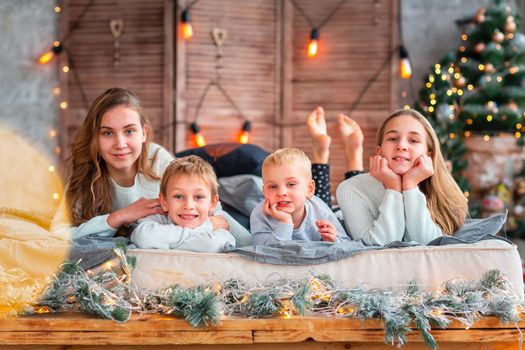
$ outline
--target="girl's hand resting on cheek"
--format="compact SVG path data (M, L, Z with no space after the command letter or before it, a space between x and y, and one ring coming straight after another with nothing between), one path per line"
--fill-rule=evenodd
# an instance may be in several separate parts
M277 209L277 202L270 206L270 202L266 199L265 198L264 205L264 213L267 215L272 217L281 222L294 225L293 224L293 222L291 214L281 211Z
M158 198L148 199L142 197L125 208L117 210L111 214L109 216L107 220L108 225L114 228L118 228L123 225L128 225L133 223L140 219L144 218L151 215L160 214L165 214L160 206L160 202Z
M402 188L402 179L400 175L396 174L393 170L389 168L387 159L379 155L370 158L370 175L374 177L384 185L386 189L390 189L401 192Z
M420 156L415 162L413 167L403 175L403 190L409 190L418 186L420 183L434 174L433 163L431 157L425 154Z
M319 233L321 236L322 241L329 242L336 242L337 240L337 232L335 228L331 222L326 220L318 220L317 219L316 223L317 227L318 225Z
M209 218L212 224L213 230L221 229L228 230L229 230L229 225L227 221L224 216L218 215L213 215L209 217Z

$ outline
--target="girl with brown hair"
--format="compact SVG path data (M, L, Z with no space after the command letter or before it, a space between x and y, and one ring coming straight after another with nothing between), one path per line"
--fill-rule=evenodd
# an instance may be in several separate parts
M152 128L143 111L140 100L134 93L122 88L111 88L95 99L89 109L88 113L71 146L71 154L66 164L66 195L53 221L52 230L59 232L70 231L73 239L91 235L104 236L113 236L118 230L134 223L139 219L156 214L162 214L159 200L160 180L165 170L174 158L167 150L152 142ZM249 242L249 233L226 213L221 211L216 213L224 216L228 222L231 232L242 245ZM217 217L213 220L223 220Z

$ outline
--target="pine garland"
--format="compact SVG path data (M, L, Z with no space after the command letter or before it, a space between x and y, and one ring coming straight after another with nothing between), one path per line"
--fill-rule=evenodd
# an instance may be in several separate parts
M459 279L447 281L437 293L421 291L415 281L410 281L405 291L358 288L339 288L327 276L314 276L300 280L277 280L263 285L251 284L235 279L187 288L177 285L154 291L137 289L130 278L135 261L126 255L125 247L116 247L115 252L120 261L120 267L108 267L96 273L83 271L77 263L66 263L34 310L47 309L51 311L76 311L92 313L120 322L128 321L132 312L166 314L184 318L194 327L216 325L224 314L255 318L274 317L291 318L295 315L313 315L334 317L355 318L362 320L378 318L383 321L386 344L401 346L407 343L407 334L413 331L411 325L415 326L428 347L436 350L437 344L431 333L432 327L447 328L453 319L460 321L468 328L482 316L493 315L505 323L517 323L523 310L523 301L512 290L510 283L500 270L491 270L484 273L479 280L469 282Z

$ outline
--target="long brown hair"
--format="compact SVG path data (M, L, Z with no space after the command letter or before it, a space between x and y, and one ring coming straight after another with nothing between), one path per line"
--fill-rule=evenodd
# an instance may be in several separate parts
M377 145L381 146L387 124L392 119L401 116L408 116L412 117L422 125L426 132L426 137L429 151L430 151L434 169L434 174L419 184L421 191L425 194L427 201L427 206L433 220L441 229L446 234L450 235L463 226L465 220L468 215L468 205L465 197L457 184L447 169L438 138L434 130L428 120L417 111L410 109L401 109L390 114L383 123L377 133Z
M143 145L140 155L137 161L137 171L143 173L148 179L160 179L152 170L148 158L148 149L153 136L151 125L145 115L139 98L131 91L121 88L110 88L94 100L82 125L78 131L71 146L71 156L67 159L66 166L67 181L66 198L71 209L71 223L76 226L96 216L110 213L112 209L112 186L107 167L98 150L98 133L103 115L108 111L118 106L124 106L134 110L139 114L141 126L146 130L146 141Z

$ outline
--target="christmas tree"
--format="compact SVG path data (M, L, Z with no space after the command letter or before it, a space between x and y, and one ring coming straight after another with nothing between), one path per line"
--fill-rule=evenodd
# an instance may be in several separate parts
M431 67L431 72L425 77L424 86L420 92L417 107L432 123L438 134L443 149L451 163L451 171L461 188L468 194L470 187L463 173L468 165L464 157L466 150L464 140L476 134L482 135L485 141L501 133L514 134L518 142L523 142L523 115L525 108L525 37L520 31L520 18L509 5L497 0L493 0L490 7L480 7L472 17L458 20L457 24L463 29L461 33L461 44L458 48L447 53L438 63Z

